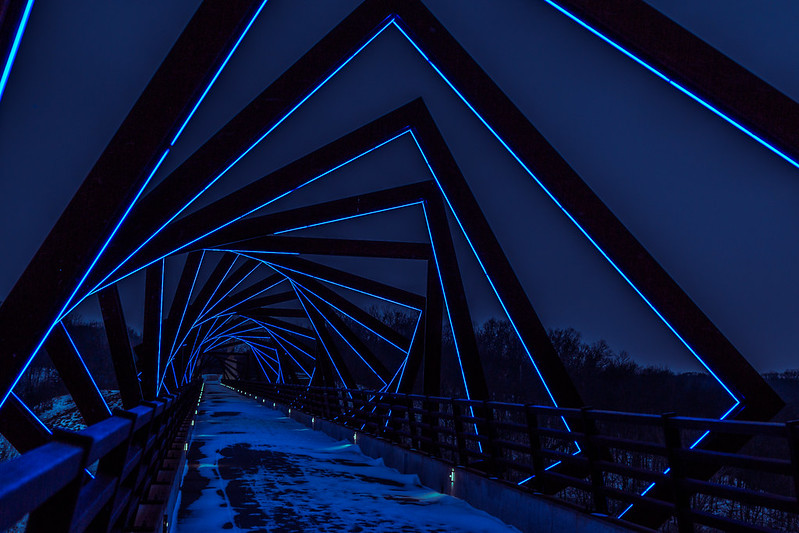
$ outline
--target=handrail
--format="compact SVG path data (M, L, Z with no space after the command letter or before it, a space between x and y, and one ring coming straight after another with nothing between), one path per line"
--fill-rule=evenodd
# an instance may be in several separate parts
M265 402L280 404L351 428L354 434L369 434L406 448L415 449L457 466L518 486L522 490L551 493L590 512L623 519L631 505L668 512L681 531L692 531L695 525L743 531L799 530L799 423L729 421L673 416L577 409L401 394L364 390L267 384L262 382L224 381L228 386ZM753 440L739 452L702 449L701 443L711 430L716 437L745 435ZM720 470L709 479L703 475L709 465ZM651 491L656 482L666 490Z
M201 385L196 382L185 386L175 394L163 396L152 402L146 402L126 411L116 410L113 416L77 432L56 429L51 442L13 459L0 464L0 530L6 530L29 513L27 531L82 531L87 530L120 531L129 526L140 502L146 499L145 492L153 481L183 422L195 406Z

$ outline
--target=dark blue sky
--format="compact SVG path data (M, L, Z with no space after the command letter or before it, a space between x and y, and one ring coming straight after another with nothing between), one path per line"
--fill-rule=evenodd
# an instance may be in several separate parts
M759 371L796 366L799 308L799 209L799 172L539 0L497 2L427 2L432 11ZM424 97L547 328L573 326L591 340L602 338L642 361L682 369L697 369L689 354L398 34L391 29L374 42L235 168L209 193L210 200L286 163L419 95ZM37 1L0 109L0 238L5 255L0 271L0 299L6 295L199 3L195 0L144 2L131 0L66 2ZM358 1L270 1L158 174L163 177L291 64L352 9ZM793 98L799 100L799 74L794 53L799 47L799 6L792 2L658 2L650 3ZM424 165L408 138L394 143L276 205L275 209L428 178ZM423 238L420 214L411 211L380 216L374 223L325 228L328 234L369 238ZM459 249L476 320L500 313L462 242ZM416 289L422 277L377 265L362 272ZM142 319L129 312L132 324Z

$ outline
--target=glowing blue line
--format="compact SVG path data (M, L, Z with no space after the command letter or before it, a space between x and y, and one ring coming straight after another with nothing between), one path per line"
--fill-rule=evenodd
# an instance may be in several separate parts
M39 351L54 328L65 316L64 312L69 306L81 287L117 232L153 176L164 160L170 149L166 149L134 198L128 206L126 210L91 263L88 268L63 306L57 317L51 324L40 341L37 345L3 397L0 401L0 407L2 407L16 385L32 362L35 356Z
M324 302L337 311L341 313L371 332L381 338L388 343L406 354L406 350L385 337L351 315L344 311L327 300L320 297ZM286 278L292 283L298 283L292 278L287 276ZM307 275L303 273L287 269L300 274ZM276 265L269 265L274 269ZM278 271L278 273L285 275L284 273ZM321 281L327 281L326 279ZM318 293L316 296L319 297Z
M280 284L284 282L286 279L285 277L276 283L260 291L245 299L240 302L235 303L221 311L220 310L220 314L229 311L235 307L239 306L271 289Z
M326 221L274 232L273 235L277 235L300 230L324 225L347 220L353 219L399 209L417 204L421 201L377 210L339 218Z
M435 243L436 242L433 237L428 218L425 204L422 204L423 211L430 241L433 257L441 287L445 307L447 311L447 315L453 335L453 339L460 370L461 372L467 398L470 399L470 395L461 358L457 337L452 321L450 310L447 300L447 293L440 270Z
M223 283L232 269L236 263L239 257L238 253L234 258L234 260L231 264L214 289L211 295L205 303L199 313L199 317L202 317L205 311L208 306L213 300L222 283Z
M215 302L207 312L210 313L214 307L218 305L233 291L243 282L261 265L258 264L253 267L249 273L248 273L238 282L221 297ZM203 318L206 313L201 312L199 319Z
M251 345L248 342L244 341L251 349L256 361L261 369L267 381L271 382L270 378L267 375L263 366L260 361L257 354L257 350ZM274 370L270 365L270 369ZM268 363L267 364L269 367Z
M251 19L219 68L185 120L172 140L169 146L173 146L191 119L221 73L229 61L246 34L266 4L268 0L264 0Z
M612 266L683 344L696 358L727 392L734 401L738 400L734 393L728 388L666 319L633 283L580 224L563 206L559 201L546 187L502 138L427 56L402 28L394 20L394 25L406 38L455 93L467 106L473 113L540 187ZM550 396L554 400L545 382L543 382ZM463 230L457 215L453 209L456 219ZM482 268L482 262L475 252L477 258ZM474 248L466 235L467 239L474 252ZM448 200L442 189L442 193L449 204ZM493 282L488 278L490 283L493 289ZM500 298L500 303L505 306ZM534 367L538 370L533 360ZM442 185L438 184L440 190ZM511 324L515 327L511 319Z
M275 326L268 324L264 324L264 327L269 330L271 334L277 339L281 339L308 357L315 361L317 359L312 355L293 343L287 338L278 334L268 329ZM311 338L315 341L317 339Z
M270 331L268 326L264 325L264 328L272 335L274 339L281 347L284 351L298 366L306 375L310 379L312 375L308 373L304 368L293 356L285 347L280 341L279 336L274 333L275 332Z
M319 309L307 295L305 296L308 301L319 313L325 321L353 351L362 361L378 378L383 384L385 387L386 382L380 375L366 360L360 353L345 337L338 328L335 327ZM297 285L303 289L307 290L298 283ZM311 290L307 291L313 294ZM315 296L319 296L314 294Z
M53 434L52 432L34 412L14 393L10 393L29 414L49 435Z
M100 390L79 351L62 321L60 324L64 332L80 362L86 373L89 377L91 382L102 401L108 415L111 416L111 412Z
M334 285L343 288L347 289L391 303L410 309L417 311L421 311L420 309L400 302L395 301L389 298L358 289L320 277L316 276L278 264L264 260L265 263L271 267L277 270L278 268L283 269ZM286 273L278 272L284 275Z
M344 379L334 361L332 356L325 343L321 340L321 336L313 320L310 320L309 320L312 326L316 332L319 338L319 342L323 347L328 356L329 359L339 377L346 388L349 388L349 386ZM303 298L299 291L295 286L295 292L296 290L301 304L309 318L310 319L310 315L307 310L303 301ZM290 281L294 287L294 282L290 280Z
M380 29L346 60L313 89L299 102L295 105L280 119L262 135L201 190L186 203L124 260L106 277L97 286L101 285L136 253L176 218L190 205L203 194L234 166L281 124L297 109L314 94L345 66L362 50L382 33L392 22L394 18L388 18ZM294 191L289 191L263 205L265 206ZM331 170L319 176L323 176L335 169Z
M194 276L190 290L185 302L178 328L170 350L170 357L174 354L178 337L180 333L189 304L199 273L202 267L202 264L204 259L205 251L203 251ZM187 332L182 339L181 344L184 342L188 334ZM192 331L190 327L188 331Z
M10 73L13 64L31 12L33 4L33 0L29 0L24 10L8 57L0 81L0 100L2 98Z
M729 116L702 98L683 87L677 82L668 77L607 37L555 3L551 0L543 0L547 3L593 34L612 46L626 56L645 68L649 71L676 88L751 138L789 163L795 167L799 168L799 164L794 159Z
M161 275L160 297L159 306L158 342L157 354L156 381L156 396L160 390L159 384L161 359L162 345L163 308L164 292L164 286L165 260L162 260Z
M407 364L412 349L417 336L418 330L423 313L420 312L417 318L417 323L415 327L411 338L411 342L408 350L407 355L402 365L400 377L397 384L397 388L396 392L398 392Z

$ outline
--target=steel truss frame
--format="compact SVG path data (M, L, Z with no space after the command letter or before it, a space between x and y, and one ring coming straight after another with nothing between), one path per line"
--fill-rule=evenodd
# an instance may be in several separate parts
M238 378L243 371L227 347L244 346L268 382L357 386L364 378L381 384L382 390L410 392L420 371L423 393L438 395L441 381L441 318L449 318L467 397L488 400L490 393L476 343L464 287L450 231L450 216L467 240L555 406L583 407L582 401L535 310L425 104L418 98L199 210L187 211L191 204L381 33L391 27L401 32L457 96L719 382L735 403L723 417L769 420L784 402L419 0L367 0L146 195L145 190L218 75L266 3L262 1L204 0L199 8L0 309L0 431L22 451L48 440L47 429L11 391L38 351L45 346L87 423L99 422L111 414L62 321L80 301L98 295L117 378L126 409L185 383L208 365L202 354L221 362L227 374ZM583 0L545 1L585 26L795 165L799 141L794 127L799 106L639 0L612 0L601 5ZM413 138L431 173L430 180L275 213L258 213L272 202L407 134ZM410 243L286 236L290 231L400 208L418 209L425 218L430 242ZM302 258L300 254L390 258L426 262L426 295L420 295ZM144 269L146 273L143 343L132 350L116 283ZM383 324L341 293L340 288L356 290L413 310L417 327L410 337ZM378 357L358 335L359 327L370 331L401 353L399 366ZM178 254L187 256L167 313L164 295L166 262ZM702 446L734 450L743 442L719 441L711 434L700 439ZM8 48L11 17L0 22L0 51ZM215 265L206 280L198 281L208 262ZM716 73L735 83L718 84ZM647 523L633 511L629 518Z

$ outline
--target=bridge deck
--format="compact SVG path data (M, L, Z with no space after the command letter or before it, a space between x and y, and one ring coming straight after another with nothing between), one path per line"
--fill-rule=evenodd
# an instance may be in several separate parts
M442 532L447 531L480 532L509 532L517 530L455 498L435 492L419 484L416 476L403 475L362 454L357 447L345 442L338 442L319 432L315 432L254 400L242 396L220 385L206 384L189 453L189 469L183 481L177 531L195 532L223 530L285 532Z

